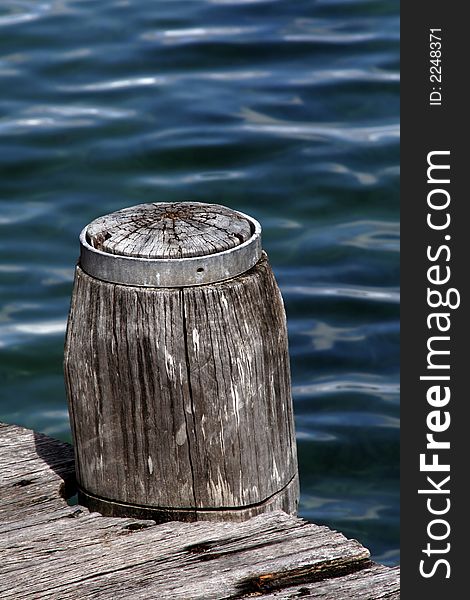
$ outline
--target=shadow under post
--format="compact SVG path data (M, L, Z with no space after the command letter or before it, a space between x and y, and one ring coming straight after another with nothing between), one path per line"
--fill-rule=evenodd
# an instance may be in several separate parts
M77 488L76 484L74 454L73 447L68 443L53 439L41 433L34 432L34 440L36 453L62 480L60 491L61 496L65 499L69 499L77 493Z

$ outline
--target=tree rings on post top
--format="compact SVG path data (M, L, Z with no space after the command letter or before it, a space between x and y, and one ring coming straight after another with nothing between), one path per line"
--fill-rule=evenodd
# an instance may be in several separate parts
M193 202L143 204L121 210L96 219L82 230L80 237L81 252L80 265L85 272L100 280L126 285L150 287L183 287L213 283L235 277L251 269L261 257L261 226L255 219L240 212L219 205Z

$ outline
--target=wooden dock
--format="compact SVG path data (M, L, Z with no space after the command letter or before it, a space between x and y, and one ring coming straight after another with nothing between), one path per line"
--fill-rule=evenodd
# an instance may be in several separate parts
M49 599L140 600L157 598L194 600L229 599L258 597L278 600L305 597L327 600L367 600L399 598L399 570L378 565L370 561L368 549L336 532L279 512L266 513L243 523L223 522L167 523L157 526L153 521L124 518L104 517L79 506L69 506L64 497L75 493L75 482L73 450L70 445L17 426L0 424L0 595L2 599Z

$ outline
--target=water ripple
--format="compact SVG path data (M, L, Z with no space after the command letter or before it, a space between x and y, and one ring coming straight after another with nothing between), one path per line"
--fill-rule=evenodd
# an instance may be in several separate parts
M145 32L140 37L146 41L157 41L167 45L184 44L192 43L195 41L210 41L219 40L226 41L227 38L244 36L248 34L256 34L260 32L260 28L251 26L239 27L212 27L186 28L158 31Z
M268 4L266 3L272 4L281 1L279 0L206 0L204 1L210 4L221 5L240 5L263 4Z
M338 342L356 342L366 340L366 333L361 328L355 327L344 327L334 326L324 322L317 322L314 326L308 330L300 332L300 335L308 336L311 340L312 344L316 351L325 351L333 349Z
M317 414L310 417L317 426L323 426L343 428L349 428L353 427L360 428L386 428L399 429L400 425L399 418L380 413L375 413L363 411L338 411L325 414ZM299 418L300 422L305 420L302 415Z
M359 248L374 250L380 250L398 252L400 248L400 242L399 223L386 222L382 221L372 221L362 220L337 226L337 239L340 244L352 246Z
M142 87L165 85L169 81L167 77L159 76L146 76L144 77L133 77L108 81L104 81L93 83L77 85L73 85L59 86L61 91L69 92L92 91L108 91L124 89L130 89Z
M49 212L50 206L44 202L26 202L22 203L21 211L18 210L18 204L13 202L8 202L2 199L1 203L0 226L23 223L27 221L38 219ZM16 268L16 265L10 265L12 266Z
M115 109L110 107L76 106L69 104L65 105L37 105L26 110L23 114L48 114L57 115L65 117L77 117L85 116L98 117L102 119L114 119L131 118L136 115L136 111L132 110L127 110Z
M320 69L312 71L302 72L293 76L288 79L289 85L310 85L329 84L334 85L341 82L349 82L353 83L362 82L382 82L399 83L400 79L400 72L382 70L377 68L362 69L358 68L346 68L342 69Z
M293 385L293 395L297 398L310 397L321 397L328 394L348 393L356 393L383 397L398 396L400 391L400 387L398 383L365 380L361 380L354 376L345 374L342 379L321 381L309 384ZM371 374L369 379L374 380Z
M15 135L20 135L30 133L36 130L61 129L66 128L76 128L87 127L93 125L95 121L88 119L60 119L52 117L38 117L34 118L7 119L0 122L0 134Z
M26 110L17 118L4 119L0 121L0 135L20 135L29 133L38 130L63 129L89 127L94 125L100 120L105 120L131 118L135 115L135 111L127 110L122 110L104 107L79 106L67 105L36 105Z
M296 439L300 441L319 442L333 442L337 440L338 436L334 434L322 431L317 431L311 428L309 429L302 429L298 426L296 429Z
M232 171L222 171L202 172L180 175L173 175L170 177L155 176L139 178L139 180L143 183L155 186L168 186L172 187L179 186L184 186L192 184L206 183L210 181L216 181L240 179L247 177L247 174L241 171L230 170Z
M1 7L1 11L8 11L6 15L0 15L0 27L5 27L30 22L39 19L52 10L52 5L49 3L21 0L10 0L6 6L5 5Z
M339 44L361 43L377 39L378 35L371 33L329 33L321 31L317 33L310 33L286 34L282 36L282 40L289 42L305 42L316 43Z
M290 42L315 43L339 45L350 44L360 44L364 42L369 42L377 40L398 40L398 32L397 27L386 28L377 26L377 20L372 17L364 19L351 19L347 22L342 20L324 19L313 18L295 18L281 34L283 40ZM394 22L394 17L389 21Z
M398 304L400 300L400 294L398 289L382 287L378 288L354 287L337 287L314 285L309 286L305 285L282 285L282 291L287 297L292 296L307 296L314 297L329 296L362 300L384 302Z
M386 142L398 141L400 134L399 123L364 126L352 126L348 123L295 123L273 118L248 108L244 108L240 115L246 122L241 126L244 130L278 136L308 140L325 141L336 140L349 143L376 144L382 144Z
M8 347L30 341L31 337L44 336L44 337L53 336L65 333L66 323L65 319L33 322L25 322L9 324L0 324L0 348Z
M323 173L333 173L334 175L347 176L358 183L358 184L363 186L376 185L379 181L379 176L369 172L359 171L358 169L354 169L344 164L338 163L322 163L317 165L317 169Z
M272 76L271 72L267 70L239 70L221 71L194 73L192 74L188 73L186 77L182 76L181 79L185 79L187 77L189 79L209 80L215 81L232 82L248 80L248 81L255 80Z

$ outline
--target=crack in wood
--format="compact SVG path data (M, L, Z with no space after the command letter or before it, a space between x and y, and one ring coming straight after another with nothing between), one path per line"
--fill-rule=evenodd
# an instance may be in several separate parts
M179 290L179 297L181 305L182 315L183 338L184 342L184 354L186 369L187 382L190 404L193 421L195 420L194 400L191 379L191 372L189 359L188 342L186 316L184 291L181 287ZM188 448L189 461L192 479L192 489L194 501L194 508L198 507L198 500L196 494L196 489L195 474L192 454L190 428L189 430L186 406L183 406L186 430L186 437ZM193 432L197 446L196 428L193 428Z
M307 565L286 571L267 573L243 580L236 585L239 589L238 593L226 598L226 600L240 600L251 596L254 594L263 595L263 594L295 585L301 585L305 583L315 583L328 579L344 577L371 567L375 564L369 559L365 558L357 561L345 561L342 565L340 561L328 561L317 564Z
M149 258L180 258L206 255L230 249L248 240L253 234L252 224L243 216L229 208L201 203L177 203L155 204L140 205L100 217L88 225L86 239L92 247L111 254Z

